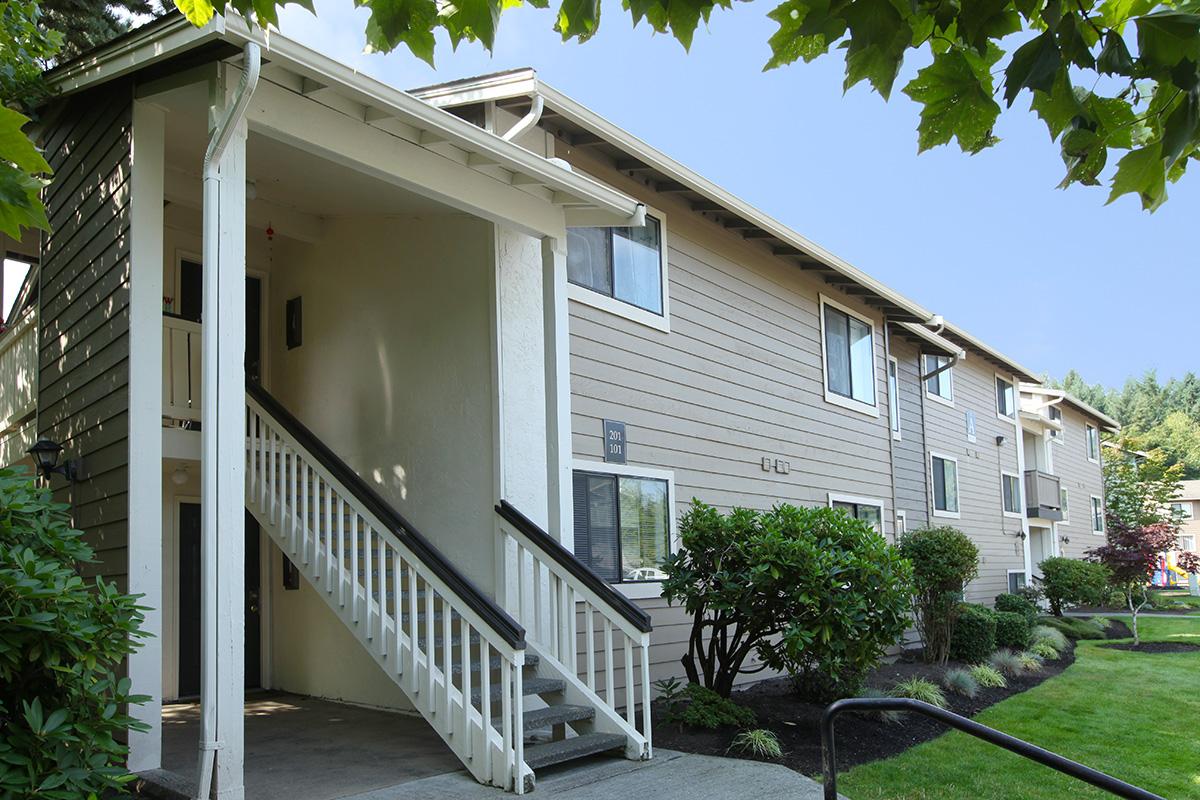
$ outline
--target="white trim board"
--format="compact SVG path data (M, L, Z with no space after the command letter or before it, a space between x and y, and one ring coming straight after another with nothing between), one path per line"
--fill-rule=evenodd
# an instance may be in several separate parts
M825 402L872 417L879 418L879 390L877 376L877 366L876 345L880 341L875 321L861 312L855 310L833 299L824 293L820 293L818 311L820 331L822 378ZM825 324L825 308L828 305L870 326L871 330L871 384L873 403L868 403L838 394L830 389L829 382L828 355Z
M930 482L931 516L957 519L961 518L962 509L961 484L959 472L959 458L938 452L930 451L928 459L928 474ZM958 507L956 511L940 510L936 508L936 495L933 477L933 458L953 462L955 466L955 495Z

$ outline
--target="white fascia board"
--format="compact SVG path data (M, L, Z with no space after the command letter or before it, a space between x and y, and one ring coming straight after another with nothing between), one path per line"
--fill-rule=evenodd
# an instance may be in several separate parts
M160 22L151 22L120 37L108 46L102 47L49 71L46 76L50 86L65 95L126 75L200 45L223 38L226 22L219 16L203 28L197 28L179 14Z
M499 100L535 94L540 90L536 74L532 68L524 68L463 79L409 90L408 93L436 107L456 107L466 104Z
M965 360L966 352L956 344L932 331L920 324L902 322L896 323L900 328L930 344L943 354L951 357L955 357L960 361Z
M1095 408L1078 398L1062 390L1042 386L1038 384L1022 383L1019 391L1054 398L1061 398L1062 402L1071 405L1084 414L1093 418L1101 423L1111 431L1116 432L1121 429L1121 425L1118 421Z
M250 31L240 16L226 20L226 38L241 44L249 40L258 41L271 62L317 82L369 108L385 112L402 122L456 146L506 170L535 178L554 193L556 200L587 205L611 215L610 225L644 225L645 207L640 202L590 177L570 171L453 115L274 32L267 36L260 30Z
M1002 364L1010 370L1013 374L1019 378L1035 382L1039 380L1037 373L1026 368L1017 362L958 327L947 323L946 330L967 342L970 346Z

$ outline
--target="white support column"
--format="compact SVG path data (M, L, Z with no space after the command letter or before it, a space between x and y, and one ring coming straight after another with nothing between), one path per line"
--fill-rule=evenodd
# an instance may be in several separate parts
M1025 472L1027 468L1024 455L1024 431L1018 410L1015 430L1018 482L1020 490L1020 503L1022 534L1022 545L1026 586L1032 587L1033 576L1032 572L1031 533L1028 517L1028 498L1025 491ZM1019 382L1016 377L1012 376L1014 391L1018 408L1020 403Z
M130 708L130 714L150 727L147 731L129 733L128 768L134 773L161 767L161 747L163 598L162 435L162 344L164 147L166 118L162 108L143 101L133 101L130 287L129 426L129 497L128 584L130 593L143 595L140 604L147 607L143 629L150 635L127 661L133 693L149 695L150 701Z
M545 379L549 515L549 533L568 549L573 550L571 404L566 247L565 238L545 237L542 241L543 280L544 349Z
M245 384L244 371L245 327L245 165L246 123L239 122L218 164L219 177L216 200L217 237L205 236L204 250L203 354L204 390L202 410L203 456L202 487L202 534L207 543L215 543L215 581L205 580L205 589L215 591L215 683L205 679L203 685L215 692L215 797L219 800L244 800L244 608L245 604L244 465ZM206 228L215 220L205 219Z

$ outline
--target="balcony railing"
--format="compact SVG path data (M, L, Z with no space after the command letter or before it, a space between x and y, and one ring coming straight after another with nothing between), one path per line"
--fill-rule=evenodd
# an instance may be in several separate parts
M172 315L163 315L163 416L177 420L200 421L201 375L201 324Z
M1037 470L1027 470L1024 474L1024 487L1028 517L1044 519L1052 521L1058 521L1063 519L1061 504L1060 480L1057 476Z

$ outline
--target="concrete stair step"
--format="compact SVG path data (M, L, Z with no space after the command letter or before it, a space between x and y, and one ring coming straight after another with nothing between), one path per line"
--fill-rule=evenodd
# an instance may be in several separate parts
M530 768L536 769L624 747L627 742L622 734L598 733L590 733L561 740L527 747L524 751L525 761Z
M525 661L525 669L537 668L540 658L535 653L526 652ZM501 668L502 660L499 655L492 655L489 659L489 666L490 670L497 670ZM473 675L479 673L482 665L478 659L474 659L471 664L471 671ZM462 671L461 663L455 663L452 671L454 675L460 675Z
M527 678L522 681L523 696L547 694L564 691L565 685L563 680L551 678ZM472 686L472 697L475 702L481 701L482 691L479 686ZM500 702L499 691L493 687L492 697L493 703Z
M524 711L524 728L527 732L533 730L550 727L570 722L594 719L596 710L592 707L567 704L549 706L545 708Z

